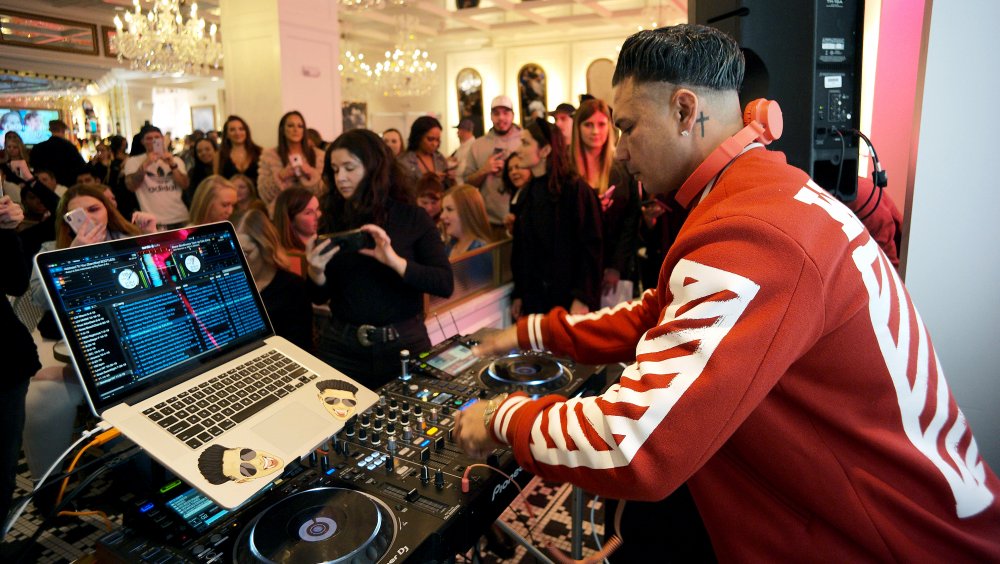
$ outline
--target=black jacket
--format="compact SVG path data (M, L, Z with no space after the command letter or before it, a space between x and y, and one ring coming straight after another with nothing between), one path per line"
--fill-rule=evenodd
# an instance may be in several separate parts
M557 198L549 193L547 175L534 179L519 191L512 205L512 212L516 217L513 230L512 271L514 279L513 297L522 299L522 313L545 313L557 305L569 309L575 298L596 312L600 305L600 286L602 274L602 222L599 202L593 189L579 178L563 186Z
M75 145L71 142L58 136L53 137L34 146L30 153L31 165L34 170L48 170L54 174L58 183L67 187L72 187L76 182L77 177L86 164Z
M10 388L35 374L41 367L34 342L29 331L16 316L8 299L4 298L0 302L0 326L5 337L0 340L0 355L4 360L0 380L0 393L6 393ZM5 295L20 296L28 289L31 273L29 259L23 252L19 238L13 229L0 229L0 264L4 265L0 270L0 285Z

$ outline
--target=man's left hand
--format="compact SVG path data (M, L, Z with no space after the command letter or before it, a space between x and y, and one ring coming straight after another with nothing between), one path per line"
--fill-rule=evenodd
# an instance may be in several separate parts
M478 459L483 459L494 449L502 446L494 440L484 424L483 417L488 401L480 400L464 410L455 413L455 423L452 435L455 442L468 456Z

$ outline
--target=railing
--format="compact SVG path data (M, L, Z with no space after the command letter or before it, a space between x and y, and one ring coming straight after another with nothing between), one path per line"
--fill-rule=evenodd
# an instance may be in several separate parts
M511 239L505 239L468 252L451 259L454 278L454 292L449 298L430 296L425 297L425 312L430 316L453 308L458 305L510 282L513 278L510 267Z

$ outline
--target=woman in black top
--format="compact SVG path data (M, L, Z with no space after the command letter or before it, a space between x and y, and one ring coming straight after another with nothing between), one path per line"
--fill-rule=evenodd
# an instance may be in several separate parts
M514 215L512 261L514 288L512 295L512 315L515 319L525 314L544 313L559 305L573 314L581 314L598 309L600 300L602 228L599 203L593 190L573 172L567 161L567 153L561 132L543 119L531 121L522 133L519 151L522 166L530 168L534 177L528 185L521 189L511 211Z
M404 348L416 353L430 349L430 343L423 320L423 293L447 297L453 291L453 277L445 248L434 225L425 211L409 202L401 177L401 170L384 142L370 130L356 129L344 133L329 145L324 158L324 178L331 189L324 203L321 232L328 233L360 228L374 239L374 247L355 252L343 251L327 242L309 246L309 280L314 303L330 303L331 321L319 334L318 353L323 360L371 388L377 388L400 374L399 353Z
M258 163L262 148L253 142L250 130L245 121L238 116L233 115L228 117L223 127L223 137L219 151L218 168L218 173L230 180L234 175L241 174L251 179L256 186L258 179Z
M197 141L194 146L194 154L195 152L194 164L188 171L189 183L188 187L183 193L183 199L186 206L190 208L193 197L196 190L203 180L214 174L215 163L217 154L215 143L210 139L206 137Z

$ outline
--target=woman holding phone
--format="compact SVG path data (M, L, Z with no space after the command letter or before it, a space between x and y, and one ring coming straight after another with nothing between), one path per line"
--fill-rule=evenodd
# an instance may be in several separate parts
M314 147L306 134L306 126L304 118L299 111L290 111L282 116L278 128L278 147L266 149L261 154L259 167L258 190L261 199L270 206L281 191L294 187L304 188L318 196L323 193L322 174L323 152Z
M617 292L619 280L637 281L637 258L641 214L639 185L621 163L614 161L616 135L611 122L611 110L603 100L591 99L582 102L574 117L571 149L572 163L576 172L593 188L601 203L603 234L603 262L602 295Z
M0 169L6 182L10 182L22 187L32 180L33 176L30 171L30 167L28 157L28 153L19 134L13 131L8 131L4 134L5 152L5 156L4 161L0 165Z
M414 121L411 128L406 152L397 157L406 175L409 190L414 191L419 180L426 175L433 175L447 190L454 182L454 169L449 169L448 161L440 152L442 126L436 118L429 116L421 116Z
M356 252L342 251L330 241L311 243L307 252L309 281L313 303L328 303L333 313L330 322L319 334L318 354L323 360L371 388L377 388L399 374L399 352L403 349L422 351L431 348L424 321L423 293L449 297L454 283L448 257L436 227L423 209L411 203L402 183L402 172L386 144L373 131L356 129L341 134L326 150L324 174L331 190L324 203L322 233L339 232L359 228L371 238L373 246Z

